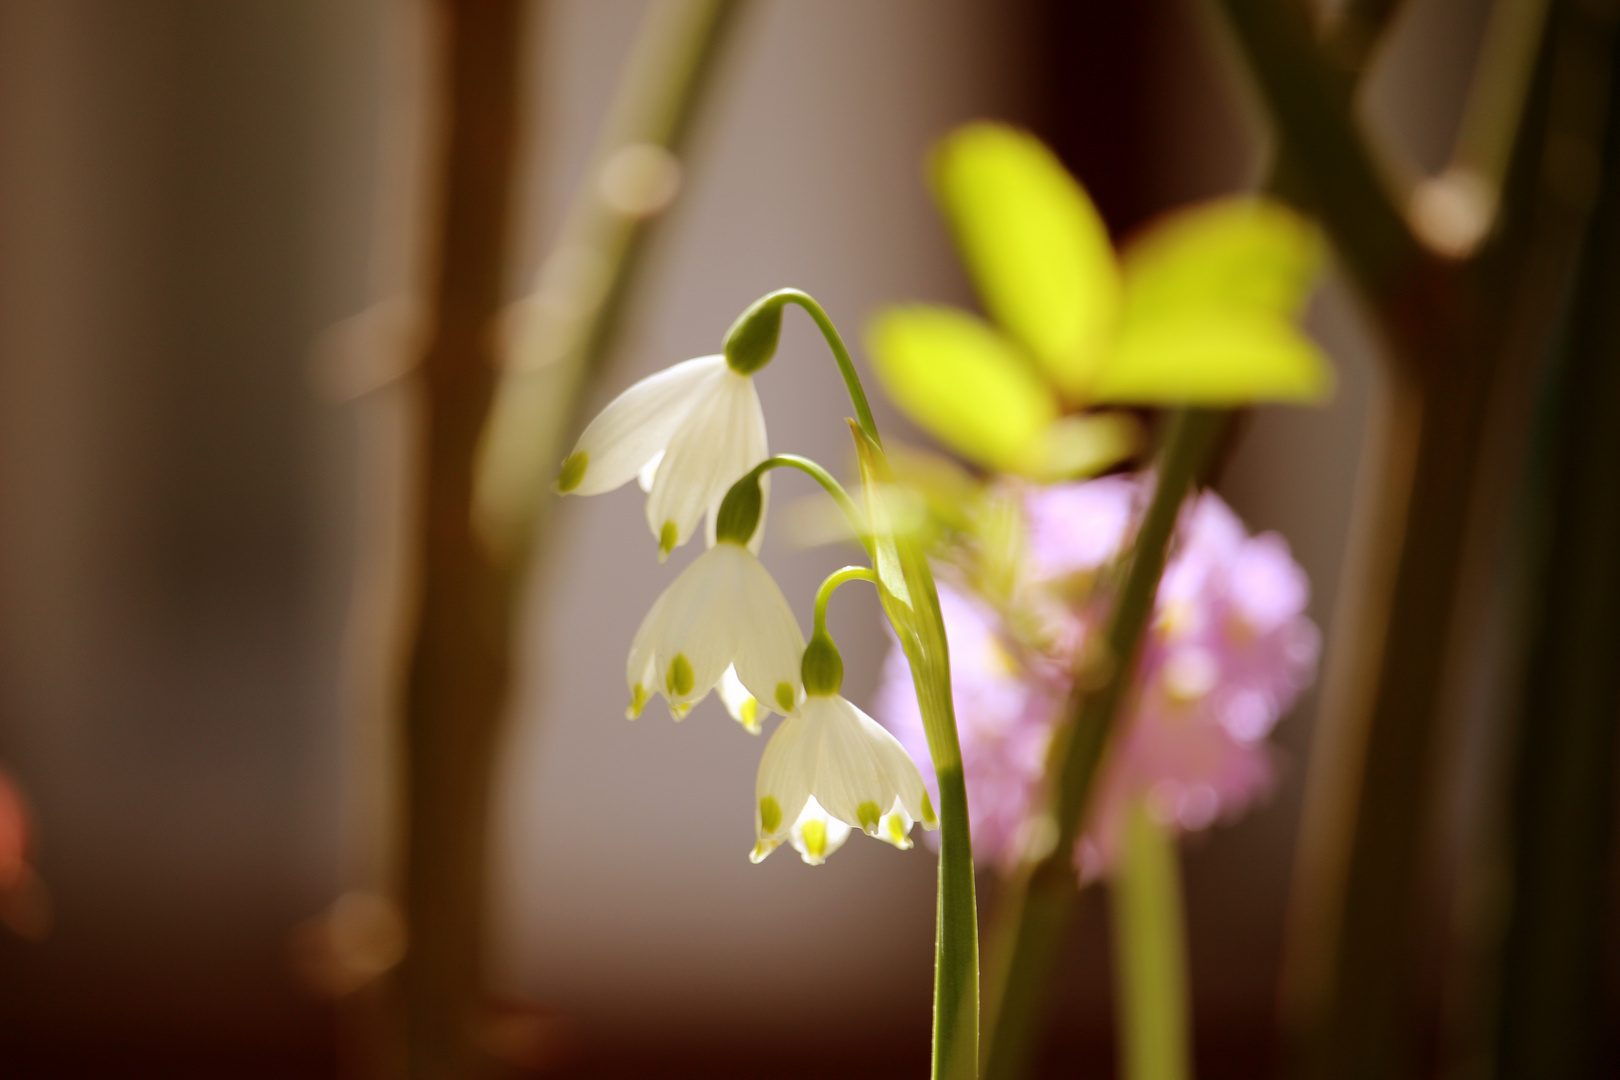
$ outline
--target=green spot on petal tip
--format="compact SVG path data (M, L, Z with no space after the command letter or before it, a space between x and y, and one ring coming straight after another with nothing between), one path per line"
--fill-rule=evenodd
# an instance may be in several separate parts
M566 459L555 483L554 488L557 493L566 494L576 489L582 481L586 473L590 455L583 451L576 451Z
M773 796L765 796L760 801L760 819L762 831L766 833L774 833L781 824L782 812L779 804Z
M659 537L659 556L661 561L671 553L678 542L678 530L676 524L672 521L666 521L661 529Z
M635 719L639 717L651 695L642 684L638 683L632 689L632 700L626 711L626 719Z
M796 692L790 683L784 681L778 683L775 690L775 700L780 707L784 715L791 713L796 705Z
M803 824L802 834L806 852L815 863L819 863L824 860L827 849L827 830L825 822L817 819L812 819Z
M694 685L694 674L689 660L682 654L677 654L671 662L666 677L666 690L671 698L681 697L690 693Z
M937 816L933 807L928 793L924 791L922 802L922 820L926 826L936 824L937 820Z
M868 800L859 804L857 808L857 816L863 830L870 835L875 835L881 816L881 812L876 802Z

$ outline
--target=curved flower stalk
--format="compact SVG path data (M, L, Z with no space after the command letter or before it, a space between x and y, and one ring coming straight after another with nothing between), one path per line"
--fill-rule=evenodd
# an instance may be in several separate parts
M863 389L843 340L819 304L798 290L779 290L758 300L730 327L722 356L685 362L642 381L623 393L588 427L557 478L557 491L593 494L616 488L638 474L649 491L648 519L664 555L688 538L702 514L708 512L710 549L686 568L655 602L635 636L626 668L633 718L656 693L664 696L677 720L716 687L732 715L756 734L766 710L786 716L766 747L756 782L754 862L787 841L812 865L825 861L856 828L905 850L915 822L941 833L933 1076L971 1076L977 1060L978 996L977 919L967 799L951 701L948 650L931 570L915 540L892 529L883 494L893 481ZM823 333L844 378L857 419L851 422L862 472L865 507L860 509L825 468L791 454L769 457L751 375L770 361L777 347L783 307L803 307ZM841 696L842 662L825 630L825 604L838 583L859 577L876 582L885 612L911 658L939 799L937 811L916 763L893 735ZM815 632L807 647L779 588L756 559L769 471L786 465L810 474L834 499L873 560L873 568L850 568L828 579L817 598Z
M1075 865L1083 880L1106 874L1116 863L1131 806L1141 801L1160 824L1174 831L1198 831L1215 822L1233 820L1269 792L1274 771L1266 736L1313 678L1320 636L1304 612L1310 586L1282 539L1271 532L1252 537L1218 495L1207 491L1185 507L1113 748L1075 852ZM1103 572L1127 551L1146 494L1140 480L1114 477L1023 492L1024 585L1012 603L994 601L966 585L940 585L940 602L950 643L976 850L982 860L1013 870L1040 841L1044 822L1040 795L1046 775L1048 748L1070 693L1074 670L1093 647L1112 598ZM887 660L876 707L906 746L916 749L925 741L902 650L895 648Z
M689 538L707 513L709 544L715 543L714 520L721 500L732 483L768 455L764 418L752 377L755 370L717 355L682 362L639 381L618 396L588 425L562 467L554 487L559 494L595 495L614 490L636 477L647 494L646 518L658 542L660 561Z

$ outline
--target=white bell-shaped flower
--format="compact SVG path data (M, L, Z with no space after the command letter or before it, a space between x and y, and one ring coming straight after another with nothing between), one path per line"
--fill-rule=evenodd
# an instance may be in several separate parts
M759 768L756 787L756 845L751 857L757 863L784 841L792 841L810 863L819 862L836 847L831 826L820 821L820 815L905 849L910 847L909 830L915 820L932 830L939 824L918 768L894 736L838 693L812 693L778 728L769 741ZM809 854L813 840L820 849L813 859ZM816 836L816 823L826 830L824 838Z
M764 417L751 374L739 374L721 354L685 361L639 381L615 398L587 427L561 469L554 488L560 493L591 495L614 490L636 477L647 491L646 517L663 557L690 538L703 516L708 513L708 541L714 544L714 516L725 493L734 482L768 456ZM757 530L749 545L756 551L763 530Z
M751 551L733 540L722 540L691 563L657 599L635 635L629 655L627 679L632 699L627 715L636 717L654 693L665 695L673 717L680 719L731 670L742 690L754 703L754 712L743 724L757 729L761 708L790 714L801 696L800 665L805 643L798 622L776 582ZM722 692L741 704L741 697L728 688Z

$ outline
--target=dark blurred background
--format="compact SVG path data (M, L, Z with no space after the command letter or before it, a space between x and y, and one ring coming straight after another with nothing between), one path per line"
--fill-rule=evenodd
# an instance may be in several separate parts
M333 327L399 292L409 251L409 128L423 79L423 12L380 0L0 0L0 763L27 797L52 923L39 941L0 928L0 1075L33 1076L336 1076L352 1021L295 963L297 929L374 871L380 741L358 659L397 548L404 395L385 378L334 378ZM928 1037L933 857L854 843L820 871L783 857L750 867L747 801L759 748L707 703L685 724L622 721L622 653L649 599L673 571L648 559L638 499L626 494L566 506L530 612L541 648L528 650L499 803L498 990L550 1021L535 1067L583 1076L918 1072ZM1266 163L1262 131L1205 10L1185 0L1140 4L1043 0L762 0L746 10L699 123L681 196L654 244L602 393L676 360L713 351L734 314L766 289L793 284L816 294L852 338L875 307L907 298L973 302L921 179L926 148L955 123L985 115L1025 123L1055 145L1121 235L1168 205L1255 185ZM1313 710L1309 700L1279 730L1288 761L1271 806L1188 846L1192 957L1204 1077L1268 1074L1284 907ZM1342 288L1329 284L1312 317L1340 372L1339 396L1323 411L1267 409L1250 418L1221 484L1253 529L1280 529L1313 579L1313 618L1329 630L1363 433L1377 388L1371 347ZM638 0L538 0L533 14L517 298L554 236L646 5ZM1447 158L1485 7L1483 0L1413 0L1363 95L1363 113L1415 170L1436 171ZM789 324L782 357L760 380L774 447L842 463L840 385L803 325ZM1051 1066L1111 1069L1102 906L1093 895L1061 976ZM834 609L855 701L871 693L884 644L874 603ZM813 583L847 553L793 548L777 516L766 559L805 618Z

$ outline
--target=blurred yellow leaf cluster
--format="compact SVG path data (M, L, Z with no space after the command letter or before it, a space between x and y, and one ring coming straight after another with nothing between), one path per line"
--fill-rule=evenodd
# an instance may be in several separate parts
M1321 242L1312 224L1279 203L1251 197L1221 199L1165 216L1116 256L1101 218L1084 190L1045 146L1029 134L1003 125L980 122L957 130L940 143L930 164L934 190L992 322L953 308L915 304L884 311L868 327L867 346L887 391L908 416L958 453L992 469L1050 480L1096 472L1133 452L1137 427L1128 412L1080 412L1090 406L1125 405L1230 407L1260 402L1318 403L1332 391L1332 368L1296 324L1321 262Z

